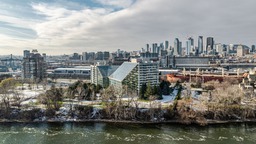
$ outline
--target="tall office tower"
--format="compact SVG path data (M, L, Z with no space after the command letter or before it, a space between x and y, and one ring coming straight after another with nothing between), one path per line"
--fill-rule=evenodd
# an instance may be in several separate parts
M175 38L174 43L174 53L173 54L177 56L181 54L179 48L180 48L179 44L180 45L179 39L177 38Z
M199 54L204 53L203 46L203 36L199 36L198 39L198 52Z
M30 79L36 81L42 81L45 77L46 79L46 63L43 56L40 55L37 51L38 50L33 50L32 53L28 54L30 55L23 58L23 60L22 67L23 65L22 74L23 79Z
M88 60L87 53L88 52L82 52L82 60L84 61Z
M182 44L181 40L179 43L179 51L180 55L183 55Z
M191 49L191 41L187 40L186 43L186 51L185 55L190 55Z
M121 54L121 50L119 48L116 53L116 55L118 58Z
M252 45L251 48L251 52L255 52L255 45Z
M169 41L165 41L165 50L168 50L169 48Z
M28 50L24 50L23 53L23 57L29 57L30 53L30 51Z
M107 51L106 50L103 54L103 59L105 60L109 60L110 58L110 53Z
M150 50L149 44L146 44L146 51L149 52Z
M89 52L87 55L87 60L92 61L96 60L95 59L95 52Z
M152 46L152 51L150 52L154 53L157 53L157 47L158 47L157 43L153 43Z
M242 45L238 45L237 48L237 56L240 57L244 56L245 54L245 49Z
M160 43L160 47L159 45L160 49L161 50L159 51L164 50L164 43Z
M214 46L214 38L212 37L207 37L206 51L208 53L213 50Z
M186 43L186 55L190 55L190 52L191 54L194 50L194 39L191 37L189 37Z
M160 46L156 48L156 53L160 54L161 48Z
M155 44L156 43L152 43L151 51L149 52L154 53L156 51Z
M218 54L222 54L224 50L224 48L222 44L220 43L216 44L215 45L215 49Z
M229 54L230 52L230 46L229 45L225 45L226 49L226 53Z
M96 60L103 60L104 58L104 53L100 51L99 50L96 54Z
M191 41L191 48L194 49L194 39L191 37L189 37L188 40Z
M151 47L150 51L152 54L155 48L155 43L152 43L152 47Z

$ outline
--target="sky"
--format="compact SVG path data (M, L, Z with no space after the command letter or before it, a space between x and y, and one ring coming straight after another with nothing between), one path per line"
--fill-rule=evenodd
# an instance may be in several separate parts
M185 40L192 35L196 42L199 35L204 36L204 43L206 37L214 37L216 43L231 44L244 44L250 46L256 43L256 0L0 0L0 55L9 55L7 54L22 55L24 49L30 50L36 49L41 53L45 53L48 55L57 55L87 52L106 51L115 51L119 49L127 51L139 50L148 43L160 43L168 40L173 46L173 42L176 37L182 41L185 46Z

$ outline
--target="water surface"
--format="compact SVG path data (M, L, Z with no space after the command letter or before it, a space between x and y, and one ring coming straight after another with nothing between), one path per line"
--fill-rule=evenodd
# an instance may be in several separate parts
M142 144L197 144L201 143L214 144L216 143L221 144L234 144L239 143L252 144L256 144L256 124L239 124L217 125L208 126L204 127L194 126L177 125L173 124L169 125L164 124L160 125L146 125L124 124L89 123L40 123L36 124L32 123L27 124L23 123L2 123L0 126L0 143L7 144L72 144L97 144L101 143L108 144L121 144L125 143Z

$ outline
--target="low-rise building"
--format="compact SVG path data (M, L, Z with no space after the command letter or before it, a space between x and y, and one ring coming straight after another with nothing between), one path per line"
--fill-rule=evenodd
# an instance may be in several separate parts
M248 73L246 73L243 75L244 77L242 81L243 82L239 84L239 87L243 90L254 90L256 87L256 74L255 70L250 70L250 72Z
M54 79L58 78L75 79L89 79L90 77L90 67L82 66L76 66L78 67L68 68L57 68L55 69L50 73L48 75L49 78L54 78Z

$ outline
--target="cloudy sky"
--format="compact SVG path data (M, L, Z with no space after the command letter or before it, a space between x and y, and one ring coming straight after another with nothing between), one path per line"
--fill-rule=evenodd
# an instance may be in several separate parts
M241 43L249 46L256 43L256 0L0 0L0 55L7 54L12 54L21 55L24 49L32 50L37 49L42 53L46 53L50 55L70 54L74 52L81 53L87 51L113 51L120 49L128 51L135 50L140 50L147 43L159 43L168 40L172 45L176 36L184 42L187 37L192 36L197 40L198 35L203 35L205 39L208 36L213 36L216 42L228 44L233 43Z

